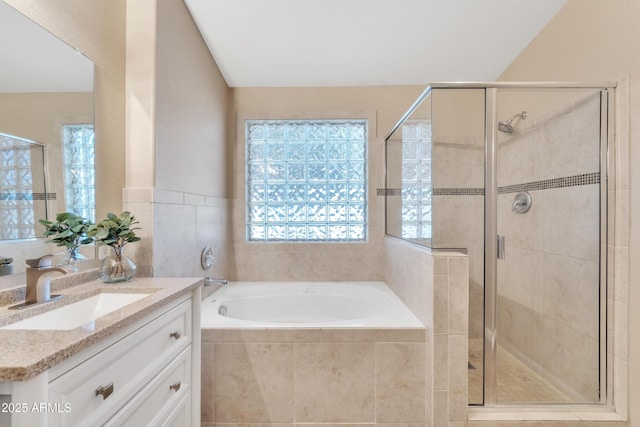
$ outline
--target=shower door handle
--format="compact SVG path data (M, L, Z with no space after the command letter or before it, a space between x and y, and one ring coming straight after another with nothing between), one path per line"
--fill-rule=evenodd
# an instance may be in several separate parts
M497 258L500 259L504 259L505 257L505 236L499 235L497 235Z

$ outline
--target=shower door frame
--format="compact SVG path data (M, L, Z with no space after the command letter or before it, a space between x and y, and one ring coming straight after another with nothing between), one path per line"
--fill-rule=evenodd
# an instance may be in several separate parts
M613 156L610 152L613 142L609 130L613 125L614 91L616 84L612 82L569 83L565 82L471 83L464 82L431 83L430 88L485 89L485 216L484 309L484 348L483 407L514 406L498 403L497 388L497 258L497 194L497 96L500 89L568 89L600 91L601 106L600 149L600 265L599 338L599 404L613 404L612 388L613 374L613 363L608 363L607 352L610 344L607 335L607 326L611 320L607 296L609 274L614 270L608 252L608 237L613 229L608 213L608 201L609 185L613 186L614 167ZM517 406L541 407L541 403L517 404Z

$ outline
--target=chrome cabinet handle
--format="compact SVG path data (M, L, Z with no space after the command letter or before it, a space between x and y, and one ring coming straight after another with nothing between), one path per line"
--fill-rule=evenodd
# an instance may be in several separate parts
M97 396L102 395L103 399L104 400L105 400L113 393L114 389L113 381L106 386L102 386L98 387L95 391L95 396Z
M177 340L181 337L181 335L179 331L176 331L169 334L170 338L173 338Z
M176 392L180 389L181 385L181 382L179 381L175 383L170 385L169 388L171 390Z

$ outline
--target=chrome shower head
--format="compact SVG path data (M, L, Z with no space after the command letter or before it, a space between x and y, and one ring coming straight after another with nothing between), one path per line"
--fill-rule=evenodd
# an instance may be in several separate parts
M523 111L520 113L518 113L512 116L508 119L504 121L498 121L498 130L504 133L512 134L514 132L515 126L513 122L515 118L522 120L526 119L527 115L527 111Z

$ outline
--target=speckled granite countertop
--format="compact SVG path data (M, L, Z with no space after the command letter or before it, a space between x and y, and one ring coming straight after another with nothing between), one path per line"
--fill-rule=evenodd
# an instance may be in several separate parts
M80 327L69 330L10 330L0 329L0 381L20 381L29 379L76 354L90 346L132 324L162 306L192 291L203 283L203 279L193 278L136 278L129 282L116 284L106 284L96 279L82 284L61 285L56 288L52 279L52 292L64 295L61 300L38 305L20 310L8 310L9 306L15 304L24 293L24 287L0 291L0 327L89 297L102 292L133 293L148 293L148 296L100 318L91 324L91 328Z

